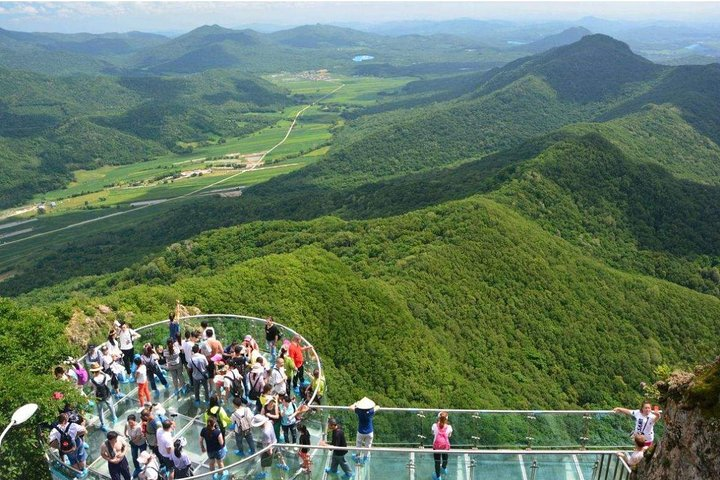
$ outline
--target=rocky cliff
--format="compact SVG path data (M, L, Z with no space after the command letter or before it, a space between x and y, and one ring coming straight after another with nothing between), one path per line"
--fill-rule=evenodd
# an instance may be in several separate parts
M720 356L712 364L697 368L694 373L674 373L670 378L657 384L661 395L660 399L664 412L665 431L652 456L646 454L646 461L639 466L637 473L637 480L720 480Z

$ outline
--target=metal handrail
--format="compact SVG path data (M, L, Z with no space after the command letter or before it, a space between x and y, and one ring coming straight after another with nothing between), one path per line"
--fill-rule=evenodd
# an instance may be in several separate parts
M436 413L443 411L450 413L473 414L514 414L533 415L537 414L546 415L584 415L588 414L593 415L599 415L614 414L613 410L508 410L497 409L489 410L455 409L435 408L394 407L381 407L377 410L380 412L386 411L415 413L419 412ZM312 408L323 410L350 410L350 406L326 405L317 405Z

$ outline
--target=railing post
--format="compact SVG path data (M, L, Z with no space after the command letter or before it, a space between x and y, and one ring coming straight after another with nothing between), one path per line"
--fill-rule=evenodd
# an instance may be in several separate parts
M583 417L583 436L580 437L580 441L581 449L584 450L587 448L587 444L589 440L589 422L592 418L592 416L586 413Z
M408 476L409 480L415 480L415 456L414 452L411 452L409 456L409 460L407 464L406 465L408 469Z
M532 464L531 467L531 471L530 475L529 480L536 480L537 472L539 466L536 459L534 459Z
M474 458L466 455L467 458L468 456L467 466L468 464L468 480L470 480L474 479L474 469L476 465L476 462Z
M424 448L424 441L427 437L423 434L423 420L425 419L425 415L421 412L417 413L419 427L417 436L419 441L419 448Z
M599 469L600 463L597 459L594 463L593 467L591 480L598 480L599 478Z
M478 425L479 423L480 418L481 418L479 414L474 414L472 415L474 427L473 431L477 433L478 433L477 435L471 435L471 439L473 443L473 449L475 449L479 448L481 437L479 436L479 430L480 430Z
M534 414L530 414L526 417L528 421L528 426L526 438L527 446L527 450L531 450L532 448L532 443L534 439L531 435L532 425L532 421L536 420L536 416Z

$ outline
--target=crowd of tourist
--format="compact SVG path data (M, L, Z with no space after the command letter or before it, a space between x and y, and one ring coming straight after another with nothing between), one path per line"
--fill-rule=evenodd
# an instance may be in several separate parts
M313 370L311 382L304 382L304 352L312 346L302 346L299 335L285 340L271 318L266 319L265 329L266 357L253 336L247 335L224 346L212 327L203 321L198 329L187 329L181 338L180 326L171 312L167 340L160 345L146 343L136 351L135 343L143 337L126 323L117 321L102 345L88 347L84 363L69 358L64 365L55 368L55 378L73 383L95 405L100 428L107 434L99 455L107 462L111 480L171 480L193 476L192 462L184 450L188 441L185 437L174 438L177 412L172 409L165 410L152 400L159 395L159 385L170 390L169 376L176 397L192 394L195 407L203 408L202 417L205 425L197 439L215 480L230 478L224 462L228 450L227 439L233 431L235 444L234 453L241 457L255 454L258 442L262 445L261 468L258 479L266 478L271 465L288 470L284 457L271 448L280 438L286 443L310 446L310 435L302 420L313 404L320 404L325 391L325 380L317 369ZM84 438L87 431L84 418L67 404L50 433L49 442L73 469L80 471L80 479L87 474L87 445ZM630 467L637 465L654 440L654 425L662 416L646 401L638 411L615 407L614 412L634 417L635 425L632 435L636 448L632 453L620 455ZM447 412L441 411L432 427L435 470L432 480L441 480L448 472L448 453L453 429ZM346 479L352 478L353 472L345 458L348 448L341 422L331 417L327 424L332 452L328 474L338 474L341 469ZM349 407L357 416L356 448L371 449L374 436L373 418L380 407L365 397ZM128 415L122 434L112 429L117 419L114 401L123 398L119 384L135 382L140 412ZM302 470L308 474L311 470L309 449L303 446L298 452ZM357 466L365 465L370 457L369 450L358 450L350 456ZM253 429L260 429L260 439L254 439ZM133 463L132 472L127 457L128 451ZM109 426L105 424L107 410Z
M325 381L318 368L314 370L310 383L304 379L305 352L313 347L302 345L298 334L286 340L272 318L266 319L264 337L267 353L262 352L255 338L248 334L224 346L212 326L203 320L198 328L187 329L182 337L174 312L169 315L167 340L159 345L148 344L136 345L143 337L123 321L115 323L104 344L88 346L84 363L71 359L55 369L55 378L74 383L95 407L100 427L106 434L106 441L101 445L100 455L107 463L112 480L129 480L137 478L148 480L187 478L193 474L192 464L184 450L188 439L174 437L176 412L167 411L152 401L159 396L160 388L173 389L174 396L192 395L195 407L204 409L202 417L205 424L198 439L201 451L207 455L210 470L215 472L213 479L228 478L229 474L224 465L230 431L234 432L235 455L253 455L257 447L252 428L260 428L263 448L277 443L279 437L288 443L309 442L307 428L299 423L312 404L320 404L325 390ZM87 445L84 440L85 420L68 405L51 430L49 441L70 466L86 475ZM117 420L115 401L124 398L119 386L123 383L136 383L140 412L127 416L123 434L112 430ZM288 469L283 458L269 450L262 457L263 468L275 463L279 468ZM298 454L309 472L309 454L305 451ZM133 463L132 472L126 455L128 451ZM264 470L258 478L268 476Z

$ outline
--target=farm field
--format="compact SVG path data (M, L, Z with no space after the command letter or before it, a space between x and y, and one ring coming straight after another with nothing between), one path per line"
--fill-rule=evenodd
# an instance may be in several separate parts
M36 209L1 220L0 226L32 218L34 221L5 228L0 233L8 236L0 238L0 273L11 272L16 265L42 251L50 244L56 245L70 243L78 235L87 235L150 221L179 202L206 201L221 190L237 190L264 182L276 176L292 172L321 159L329 150L334 128L343 123L337 105L356 108L372 104L382 98L381 94L403 86L414 78L336 77L333 81L304 79L285 74L268 78L286 88L294 95L304 95L306 102L319 102L303 112L287 139L264 158L264 164L246 170L224 166L247 162L244 158L223 159L225 155L241 156L248 155L256 160L285 137L295 115L308 104L296 105L277 113L277 122L272 126L243 137L226 138L224 143L196 147L192 153L163 155L149 161L119 166L107 166L93 170L74 171L75 181L66 188L52 191L35 197L33 204L46 203L47 213L38 216ZM96 222L83 224L76 228L74 224L111 215ZM157 202L149 207L144 202ZM331 95L340 85L344 86ZM234 201L242 201L239 195Z

